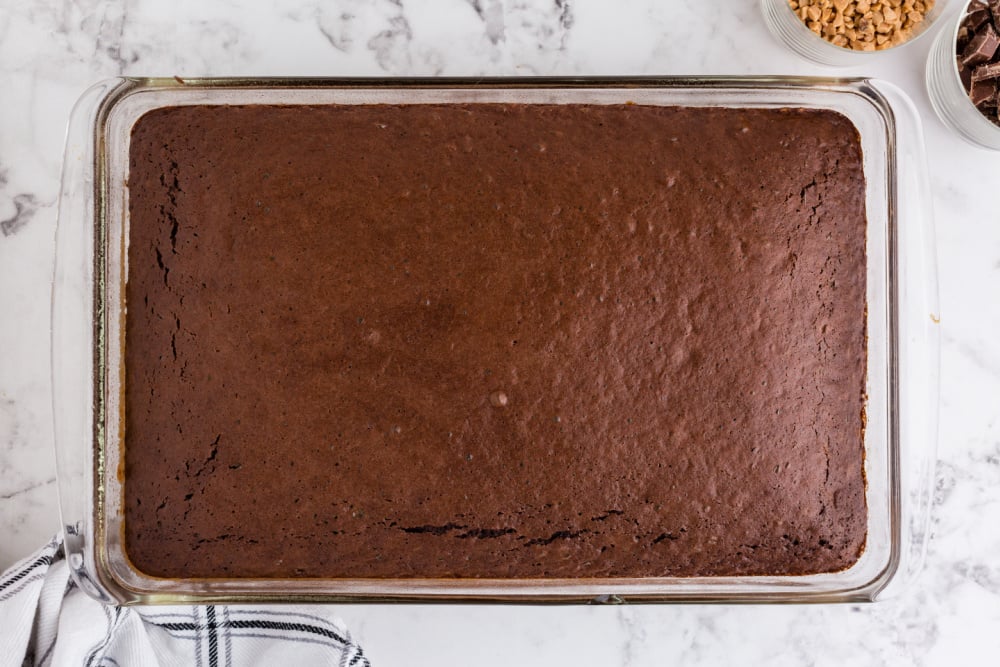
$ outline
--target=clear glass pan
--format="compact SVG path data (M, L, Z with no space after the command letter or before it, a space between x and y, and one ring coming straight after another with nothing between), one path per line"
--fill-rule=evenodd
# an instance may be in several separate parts
M95 84L77 103L70 122L62 182L53 295L53 386L60 497L68 559L79 586L101 600L125 604L197 602L327 601L704 602L811 602L870 601L904 585L919 571L925 546L937 423L938 310L932 223L919 118L911 102L893 85L865 79L745 78L411 80L319 79L120 79ZM144 113L153 108L193 104L321 104L470 102L620 104L627 101L653 105L831 109L851 119L861 136L867 187L868 366L865 446L869 529L866 551L853 567L837 573L803 576L609 579L159 579L132 568L122 545L123 352L128 215L126 182L131 125Z

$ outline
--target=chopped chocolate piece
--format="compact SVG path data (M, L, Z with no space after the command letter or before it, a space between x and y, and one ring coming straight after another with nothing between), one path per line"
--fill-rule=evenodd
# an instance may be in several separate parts
M972 33L970 29L967 26L963 25L958 29L957 40L957 49L960 54L963 51L970 41Z
M995 62L984 64L977 67L973 70L972 77L972 81L976 82L1000 77L1000 61L995 61Z
M991 13L984 9L983 10L975 11L969 14L965 19L962 24L975 32L979 27L988 22L990 18L990 14Z
M972 68L965 67L961 62L961 55L957 59L957 66L959 75L963 86L966 91L970 89L972 82Z
M997 93L996 82L992 80L981 81L973 82L969 95L973 105L980 106L989 101L994 100Z
M1000 126L1000 33L1000 0L977 1L969 3L966 16L962 20L956 37L957 71L970 100L983 115L994 124Z
M975 35L964 51L962 63L966 66L975 66L989 61L994 55L1000 45L1000 37L993 28L991 24L987 24L984 28Z

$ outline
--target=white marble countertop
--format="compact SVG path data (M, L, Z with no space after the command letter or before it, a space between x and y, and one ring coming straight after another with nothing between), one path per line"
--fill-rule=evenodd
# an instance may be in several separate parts
M612 3L595 0L341 0L274 3L130 0L0 1L0 497L0 570L43 544L58 528L52 438L49 369L49 296L63 132L72 103L89 84L112 75L250 75L845 74L877 76L898 84L912 97L924 120L939 251L943 345L940 449L931 541L925 574L904 597L871 605L566 607L473 606L345 606L339 611L376 664L527 664L709 665L734 663L778 665L910 664L996 664L1000 648L1000 318L1000 155L968 146L947 130L932 113L922 79L930 38L889 54L870 67L834 70L806 63L782 48L768 33L752 0L628 0Z

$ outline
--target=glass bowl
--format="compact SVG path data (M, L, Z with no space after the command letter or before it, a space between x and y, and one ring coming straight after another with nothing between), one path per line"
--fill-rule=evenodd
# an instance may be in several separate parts
M966 2L962 8L937 36L928 56L925 75L929 97L935 111L944 124L956 132L972 145L1000 151L1000 127L986 118L972 102L960 78L956 60L956 47L959 28L971 2Z
M858 51L834 45L810 30L791 8L787 0L760 0L760 7L766 24L771 33L788 48L803 58L823 65L843 67L861 66L869 64L881 54L894 51L913 43L929 30L942 15L949 4L949 0L937 0L932 10L926 14L923 21L913 31L910 38L900 44L878 51Z

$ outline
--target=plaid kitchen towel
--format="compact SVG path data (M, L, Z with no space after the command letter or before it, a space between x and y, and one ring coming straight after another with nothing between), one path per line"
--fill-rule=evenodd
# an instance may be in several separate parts
M241 665L331 665L339 667L370 667L370 663L340 620L335 618L323 606L216 606L111 607L99 603L80 590L70 577L68 565L63 558L61 539L55 538L36 554L16 564L0 576L0 666L78 665L89 667L165 666L226 667Z

